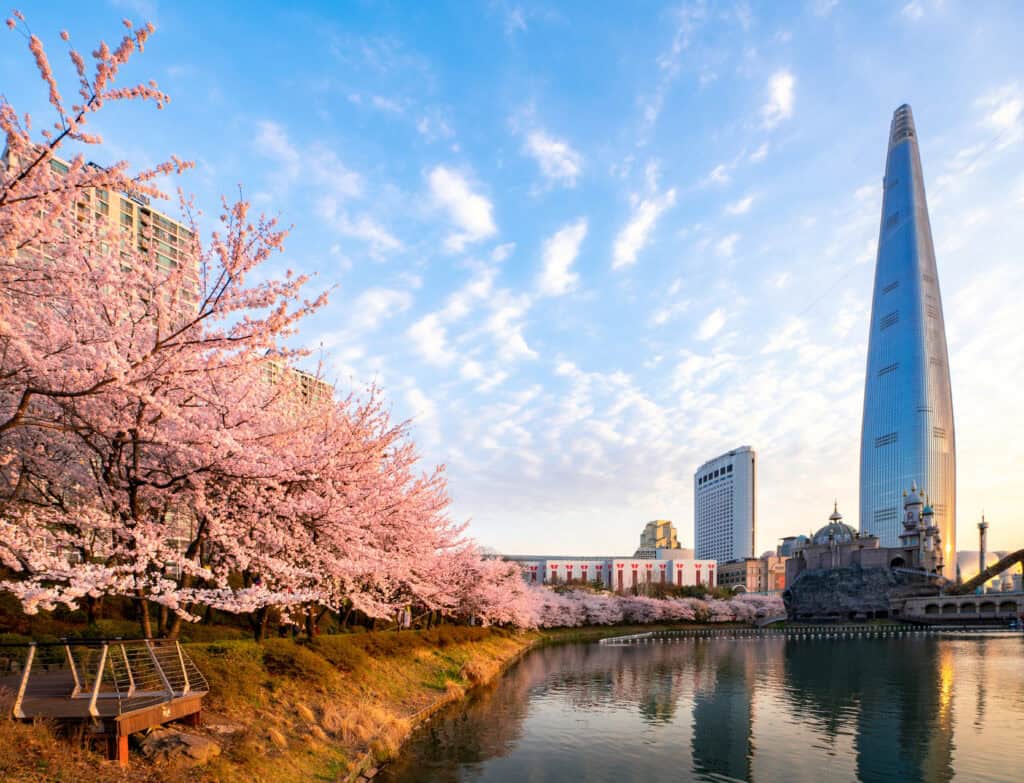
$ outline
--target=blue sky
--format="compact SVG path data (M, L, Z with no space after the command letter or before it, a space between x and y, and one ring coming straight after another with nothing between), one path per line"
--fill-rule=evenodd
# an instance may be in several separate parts
M313 286L334 288L330 305L304 326L300 341L324 352L327 377L344 389L377 381L400 418L410 417L426 460L447 463L456 517L469 519L480 542L507 552L615 554L632 552L646 519L673 518L686 545L692 543L692 473L702 461L743 443L760 452L759 551L781 536L820 526L836 497L848 521L856 523L859 433L872 275L889 119L898 104L911 102L918 126L948 331L957 430L959 547L974 548L974 524L984 507L994 549L1024 545L1024 440L1018 399L1024 368L1018 299L1024 288L1024 50L1024 6L1017 3L904 2L640 3L171 3L122 0L88 7L68 2L29 3L22 10L55 55L63 27L83 50L120 35L119 18L152 19L159 31L129 71L133 79L155 78L173 101L161 114L144 107L111 108L101 122L109 156L144 165L177 154L198 162L183 184L214 215L220 194L243 191L257 206L296 226L273 272L289 267L316 275ZM44 94L21 40L8 32L0 49L0 87L15 105L43 116Z

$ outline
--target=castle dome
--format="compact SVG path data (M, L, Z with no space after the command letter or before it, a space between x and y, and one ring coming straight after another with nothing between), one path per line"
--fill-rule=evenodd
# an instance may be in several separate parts
M842 516L839 512L836 504L833 512L829 517L829 522L812 535L812 543L816 545L841 544L851 542L857 535L857 530L842 522Z

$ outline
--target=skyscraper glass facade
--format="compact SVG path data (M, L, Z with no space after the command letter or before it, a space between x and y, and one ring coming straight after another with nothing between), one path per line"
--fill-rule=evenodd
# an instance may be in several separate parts
M860 472L860 501L861 531L879 536L883 546L898 546L902 523L902 493L914 482L926 492L940 530L946 575L950 574L956 550L955 527L955 435L947 348L937 270L926 200L916 131L910 106L903 105L894 112L889 140L871 316L862 425Z

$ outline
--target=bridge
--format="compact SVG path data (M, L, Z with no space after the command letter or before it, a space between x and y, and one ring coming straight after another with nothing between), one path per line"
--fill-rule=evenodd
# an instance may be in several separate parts
M974 592L977 588L982 586L990 580L1018 563L1024 563L1024 549L1020 549L1004 557L969 580L950 588L947 592L953 595L960 595Z
M1015 619L1024 615L1024 593L1005 593L996 592L974 595L958 595L950 594L906 599L900 617L904 620L934 623L939 622L951 622L1006 621Z
M68 640L56 642L0 644L0 704L17 720L47 718L62 724L86 725L94 735L106 737L109 756L123 766L128 763L128 735L176 720L186 720L197 726L203 697L208 691L208 684L202 674L177 641L148 639L108 639Z

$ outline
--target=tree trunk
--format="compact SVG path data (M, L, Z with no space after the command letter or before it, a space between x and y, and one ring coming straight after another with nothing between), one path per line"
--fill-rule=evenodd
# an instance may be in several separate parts
M140 621L143 637L147 639L153 638L152 625L149 608L149 603L147 598L140 591L137 595L137 599L139 603Z
M90 596L86 596L85 601L85 605L87 617L87 625L94 626L99 618L101 613L102 603L102 597L96 598Z
M167 631L167 638L173 640L177 640L179 636L182 624L182 619L180 615L175 614Z
M266 607L262 607L255 612L253 625L255 642L261 643L266 638L266 634L269 622L269 611Z

